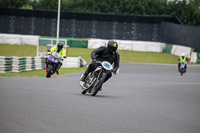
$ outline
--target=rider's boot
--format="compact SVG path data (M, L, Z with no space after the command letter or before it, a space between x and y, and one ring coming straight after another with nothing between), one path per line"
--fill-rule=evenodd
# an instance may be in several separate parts
M100 91L102 91L102 85L99 90Z
M59 70L56 71L57 75L59 75Z
M63 64L60 64L57 69L56 72L58 76L59 74L59 70L62 65Z
M49 63L47 59L46 58L45 65L46 63L46 68L47 68Z
M84 82L86 77L88 76L86 75L88 74L84 73L80 80Z

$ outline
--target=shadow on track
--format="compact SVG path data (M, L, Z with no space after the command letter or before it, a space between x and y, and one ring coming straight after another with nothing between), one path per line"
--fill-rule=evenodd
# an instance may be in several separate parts
M119 97L108 95L100 95L92 96L88 93L89 94L79 94L79 95L92 97L95 98L95 97L98 98L117 98Z

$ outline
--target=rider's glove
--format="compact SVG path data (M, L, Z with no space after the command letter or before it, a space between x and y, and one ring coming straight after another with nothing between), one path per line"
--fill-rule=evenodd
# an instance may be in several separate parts
M115 68L114 70L111 71L116 75L117 71Z
M51 53L52 52L48 51L48 55L51 55Z
M96 59L92 59L92 63L95 63L96 61Z

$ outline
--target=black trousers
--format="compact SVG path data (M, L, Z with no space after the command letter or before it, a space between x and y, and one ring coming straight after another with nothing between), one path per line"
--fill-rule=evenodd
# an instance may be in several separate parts
M91 72L95 70L100 64L94 63L90 63L86 71L85 72L86 76L87 75ZM110 71L106 71L107 75L107 76L104 82L105 82L110 78L112 77L112 72Z

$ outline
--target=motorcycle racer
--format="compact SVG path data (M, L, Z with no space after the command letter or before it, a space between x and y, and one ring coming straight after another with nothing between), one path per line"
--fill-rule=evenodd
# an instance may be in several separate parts
M52 47L50 50L50 52L48 52L48 55L51 55L53 51L54 52L58 52L61 56L61 60L63 61L66 56L65 57L66 53L65 55L65 49L63 47L63 43L58 43L57 46ZM58 67L56 73L59 74L59 70L62 65L62 62L61 62ZM48 66L48 62L47 61L49 60L46 59L46 66Z
M180 73L180 67L181 63L179 62L186 62L184 63L185 65L185 71L186 73L188 59L187 58L184 53L181 53L181 55L178 60L179 64L178 62L178 70Z
M113 72L115 75L119 67L120 57L119 53L117 51L116 53L118 46L118 45L116 41L114 40L109 40L107 44L107 47L103 46L100 47L92 52L91 55L92 62L89 65L87 69L83 75L81 79L81 81L85 82L84 81L85 79L89 73L95 70L98 66L99 65L95 63L97 60L102 61L107 61L112 64L114 63L114 68L111 73L111 71L110 70L107 74L107 76L104 82L106 82L110 77L111 79L112 73Z

